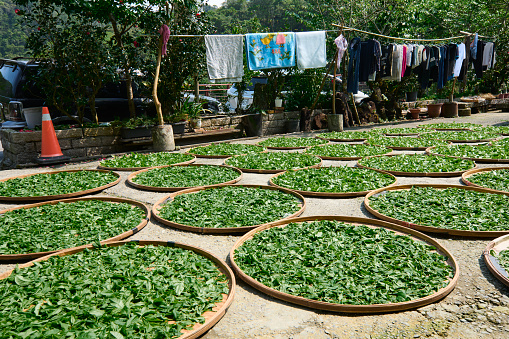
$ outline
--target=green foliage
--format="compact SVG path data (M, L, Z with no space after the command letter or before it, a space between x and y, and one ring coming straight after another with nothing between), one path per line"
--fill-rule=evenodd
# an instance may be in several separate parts
M358 161L359 164L370 168L387 171L414 173L433 173L466 171L475 167L474 161L448 157L420 154L400 154L394 155L364 158Z
M188 153L193 154L199 155L214 156L225 156L244 155L250 153L260 153L266 151L267 148L256 145L245 144L227 143L220 143L204 146L200 146L189 150Z
M387 174L367 169L348 167L342 166L340 167L324 167L316 169L306 169L295 171L288 171L272 179L275 184L279 186L295 190L313 192L347 193L352 192L362 192L381 188L389 185L395 182L394 178Z
M195 193L178 195L170 202L163 205L159 213L162 218L176 223L198 227L217 228L228 228L259 225L285 218L296 212L301 208L299 199L291 194L276 190L238 186L226 186L226 187L206 189Z
M10 59L27 55L25 48L25 44L26 32L18 23L19 16L15 14L15 8L14 1L10 0L2 0L0 3L0 58L6 58Z
M138 127L147 127L152 126L156 123L156 119L143 115L141 116L137 116L124 121L116 120L111 123L111 126L115 127L118 126L129 129L134 129Z
M432 123L419 126L423 129L475 129L481 129L479 130L485 129L483 125L465 122L453 122L449 123Z
M440 146L435 147L431 152L437 154L449 156L453 156L465 158L482 159L509 159L509 144L504 145L499 143L492 145L467 145L463 144Z
M239 177L239 173L233 169L229 168L212 165L201 165L199 166L175 166L152 169L137 175L133 178L133 182L146 186L157 187L193 187L211 185L223 183L233 180Z
M313 221L315 222L292 223L282 228L274 227L257 233L235 250L234 261L248 276L269 287L285 293L310 299L339 304L362 305L394 303L408 301L424 297L434 293L446 286L453 273L451 268L446 263L447 258L437 253L435 248L405 235L398 235L394 232L383 228L373 228L363 225L355 225L334 221Z
M370 197L370 206L380 213L393 218L411 223L432 227L470 231L507 231L509 227L509 212L507 208L509 201L509 196L497 194L492 194L456 188L438 189L427 187L413 187L407 190L388 191L384 194Z
M309 69L302 71L294 71L286 85L288 89L288 94L286 98L286 105L285 109L290 110L299 110L306 107L310 109L314 102L324 76L323 69ZM331 108L332 93L332 89L328 81L326 86L319 95L316 108Z
M479 130L475 131L436 131L423 134L420 135L421 138L432 139L444 140L449 141L470 141L468 142L477 141L483 141L492 140L501 136L497 133L483 130Z
M499 252L498 255L496 255L494 256L498 259L499 263L506 272L509 272L509 250L503 250Z
M108 239L132 229L140 224L144 218L144 212L138 207L125 203L120 203L95 200L88 200L69 203L46 204L39 207L34 207L26 209L20 209L0 214L0 250L0 254L19 254L59 250L74 247Z
M117 176L111 172L105 173L103 172L82 170L75 172L62 172L51 174L37 174L22 178L15 178L0 182L0 196L9 197L32 197L67 194L91 189L106 185L117 180Z
M19 337L72 338L179 338L183 329L191 330L195 323L205 323L203 313L212 309L228 291L226 278L212 261L192 251L164 246L139 246L133 243L117 247L102 247L63 257L55 256L26 269L16 269L9 278L0 281L0 336L4 338Z
M369 145L375 145L389 147L408 148L410 149L415 148L419 148L443 145L447 145L449 143L447 141L435 139L418 137L407 137L403 136L397 137L390 137L372 134L366 141Z
M294 170L313 166L320 163L321 159L312 155L299 153L277 152L267 152L269 153L252 154L237 156L230 158L225 161L226 164L235 167L243 169L264 170L281 170L281 171L294 169Z
M361 140L365 140L374 132L366 131L345 131L341 132L331 132L321 133L317 135L318 138L329 139L327 140L348 141Z
M103 167L116 168L141 168L158 166L171 165L186 162L194 159L194 156L182 153L176 153L160 152L158 153L143 154L139 153L132 153L121 156L115 156L109 159L103 160L99 165Z
M392 152L392 150L388 148L376 146L372 146L364 144L327 144L329 145L317 146L308 148L305 152L306 154L310 154L322 157L352 158L352 160L368 156L381 155L386 154Z
M258 144L265 147L288 148L303 148L313 146L321 145L327 143L327 141L320 139L305 137L272 137L265 140L258 142Z
M475 173L468 177L468 182L469 181L480 186L489 188L497 190L509 192L509 169L495 169L493 170Z
M398 136L413 135L417 135L420 133L430 132L428 131L430 130L423 127L395 127L393 128L379 128L371 130L372 133L377 133L384 134L388 136Z

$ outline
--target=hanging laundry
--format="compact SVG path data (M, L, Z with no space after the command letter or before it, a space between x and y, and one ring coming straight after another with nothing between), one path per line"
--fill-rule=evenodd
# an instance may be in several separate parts
M391 44L389 45L385 45L381 46L382 55L381 58L381 77L384 78L392 76L392 67L393 49L393 45Z
M446 71L445 68L447 65L446 59L447 53L447 48L446 46L443 46L439 47L439 51L438 72L437 89L442 89L445 85L446 79L445 81L446 75L445 76Z
M244 39L243 35L206 35L205 40L207 67L209 78L212 83L221 82L241 82L244 74L243 61L243 55Z
M491 42L487 42L484 48L483 59L482 66L483 64L483 70L486 70L491 68L492 67L492 63L494 51L494 44Z
M483 41L478 41L477 43L476 56L473 61L474 68L475 72L477 78L482 78L483 74L483 61L484 51L486 43Z
M297 65L299 69L307 69L324 67L327 65L326 54L326 31L316 31L314 32L305 32L295 33L296 43L296 51Z
M359 86L360 58L361 60L361 42L360 38L353 38L349 44L349 54L350 58L348 68L347 92L355 94L358 92Z
M479 34L475 33L474 38L470 45L470 53L473 60L476 60L477 58L478 39L478 35Z
M396 51L395 56L393 59L393 75L391 80L397 81L400 82L401 80L402 70L403 50L403 45L396 45Z
M454 76L454 70L457 58L458 58L458 45L456 44L451 44L447 45L447 54L448 52L447 58L448 64L446 70L447 68L447 78L446 76L447 81L451 80Z
M295 33L291 32L284 32L282 33L254 33L246 34L246 50L248 66L250 70L257 70L275 68L295 67Z
M338 51L337 67L339 70L341 62L345 52L346 51L348 47L348 43L347 41L342 34L341 35L337 37L334 41L335 45L336 44Z
M379 42L375 40L371 39L366 41L361 42L360 53L359 82L365 82L369 80L369 75L378 70L379 70L380 55L378 52L378 46Z
M418 70L418 80L421 86L421 89L427 89L429 85L431 73L431 62L432 58L434 62L433 48L426 46L423 52L423 57L424 55L423 62L414 70Z
M375 81L377 73L380 73L382 65L382 54L381 45L379 41L375 40L375 46L374 55L376 63L375 66L374 70L370 73L368 77L368 81Z
M402 45L403 50L402 57L402 68L401 77L405 77L404 76L406 70L407 64L407 47L406 45Z
M470 55L470 44L471 36L467 36L465 40L465 58L462 65L458 80L462 81L465 79L468 69L469 64L473 61Z
M458 57L456 60L454 68L453 75L455 77L459 77L460 75L463 64L466 54L465 55L466 50L465 45L464 43L461 43L457 45L458 51Z

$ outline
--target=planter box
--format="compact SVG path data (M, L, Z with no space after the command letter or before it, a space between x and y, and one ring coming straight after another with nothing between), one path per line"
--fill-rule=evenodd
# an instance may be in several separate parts
M152 126L139 126L141 127L129 128L121 127L121 135L122 139L146 138L152 137L151 132Z

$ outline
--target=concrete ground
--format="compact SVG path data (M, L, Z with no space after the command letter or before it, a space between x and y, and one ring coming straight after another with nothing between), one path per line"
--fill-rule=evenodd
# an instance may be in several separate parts
M492 277L480 255L490 240L476 240L446 237L429 234L447 248L457 259L461 273L458 285L451 294L439 302L416 310L389 314L365 315L354 315L317 311L278 300L265 295L238 280L234 302L222 320L202 337L207 339L226 338L413 338L509 338L509 289ZM238 236L219 236L201 235L169 228L152 220L143 230L130 238L135 239L170 240L201 247L225 260ZM375 218L363 208L363 198L337 199L307 198L307 208L302 216L325 215L343 215ZM130 172L121 172L123 182L98 194L136 199L150 206L167 194L137 190L127 185L124 181ZM399 126L409 127L432 122L471 122L492 125L509 122L509 113L491 112L467 117L406 122ZM437 183L460 184L460 177L446 178L424 178L398 177L399 184L423 183ZM240 184L267 184L271 175L245 173ZM46 171L47 167L34 169L10 170L0 172L0 179L27 173ZM96 168L99 161L62 166L57 169ZM355 161L324 161L324 166L355 165ZM210 164L222 164L222 159L198 159L197 163ZM13 265L0 265L0 272L10 269ZM479 164L480 167L503 166L491 164ZM0 208L7 208L13 205L1 203ZM256 143L258 139L242 142Z

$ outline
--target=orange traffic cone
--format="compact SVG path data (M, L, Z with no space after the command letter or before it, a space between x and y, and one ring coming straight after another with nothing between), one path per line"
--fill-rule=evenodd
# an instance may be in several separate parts
M49 111L47 107L43 107L42 112L42 131L41 150L41 154L37 161L38 163L45 164L51 164L64 162L70 160L69 156L64 156L59 145L58 141L51 118Z

